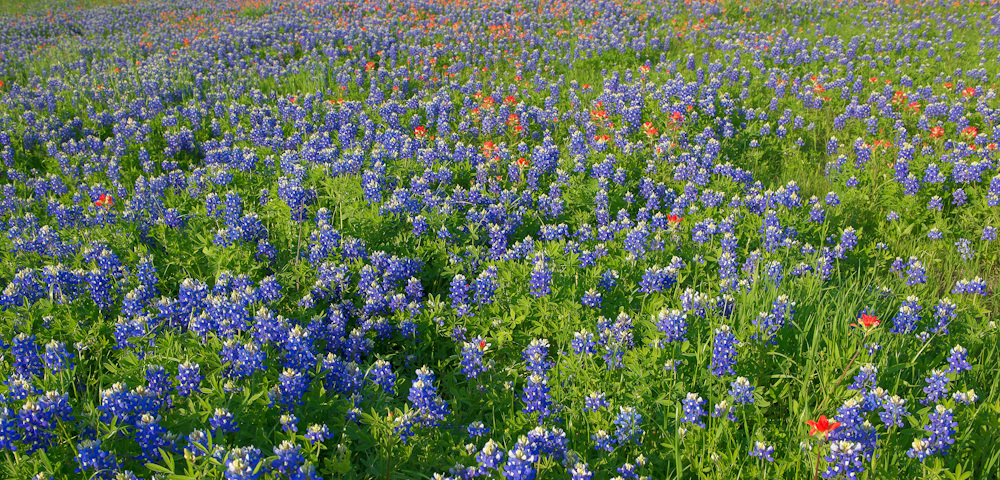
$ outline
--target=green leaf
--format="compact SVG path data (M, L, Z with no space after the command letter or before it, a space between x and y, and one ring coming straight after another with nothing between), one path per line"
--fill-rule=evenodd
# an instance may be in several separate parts
M174 471L167 468L158 464L152 463L146 463L145 466L150 470L156 472L173 475Z

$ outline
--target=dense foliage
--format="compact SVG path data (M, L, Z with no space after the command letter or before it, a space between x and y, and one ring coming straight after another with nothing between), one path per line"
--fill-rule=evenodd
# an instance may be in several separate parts
M3 478L190 479L485 478L528 479L739 478L990 478L1000 473L997 308L1000 109L1000 16L997 2L869 1L810 2L596 1L235 1L217 3L156 1L17 11L0 18L0 251L0 452Z

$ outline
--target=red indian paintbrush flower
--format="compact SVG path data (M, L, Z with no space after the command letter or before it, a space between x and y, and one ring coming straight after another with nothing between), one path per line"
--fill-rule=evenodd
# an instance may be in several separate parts
M866 313L862 313L859 319L860 325L863 329L870 330L878 326L882 322L876 316L870 315ZM859 326L856 323L852 323L852 326Z
M113 205L113 198L105 194L101 194L98 200L94 202L94 205L99 207L108 208Z
M811 427L809 434L812 435L818 435L823 438L824 438L830 433L842 424L838 422L831 422L823 415L821 415L818 421L808 420L805 423Z

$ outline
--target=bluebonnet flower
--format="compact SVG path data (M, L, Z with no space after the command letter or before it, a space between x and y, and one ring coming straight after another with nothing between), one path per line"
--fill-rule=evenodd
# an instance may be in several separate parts
M690 423L698 426L705 427L705 422L700 418L706 415L704 408L706 401L699 394L689 392L681 402L684 415L682 419L682 423Z
M830 464L827 469L822 475L825 479L841 478L856 479L858 474L864 471L862 454L862 445L856 442L845 440L831 441L830 453L823 458Z
M686 288L680 297L682 310L687 314L693 314L704 319L707 312L713 306L709 303L711 299L708 295L698 292L691 288Z
M933 210L942 211L943 206L943 202L941 197L935 194L928 203L927 208L929 210Z
M639 291L648 294L659 292L672 288L676 281L676 270L672 267L663 268L658 266L647 268L640 282L640 286Z
M599 309L601 306L602 298L601 293L594 289L590 289L582 295L581 301L582 305L592 308Z
M21 436L17 429L17 418L7 406L0 406L0 450L11 451L16 451L18 446L14 443L20 440Z
M225 458L225 476L226 480L255 480L265 473L265 469L259 468L263 461L261 455L260 450L254 447L238 447L229 451Z
M873 364L869 363L861 366L858 374L854 377L854 381L848 388L853 390L857 390L863 393L868 391L877 387L877 378L878 368Z
M287 336L282 346L285 349L284 368L307 372L312 370L317 362L316 356L310 332L300 325L296 325L287 331Z
M279 424L282 426L282 430L287 433L296 433L298 430L298 417L291 413L283 413L279 418Z
M637 466L632 463L627 462L621 466L616 469L620 475L618 478L631 480L632 479L638 479L639 477L636 472Z
M55 373L73 368L73 363L68 360L74 356L67 351L65 342L60 342L52 339L45 347L45 352L42 357L48 369Z
M875 428L866 420L865 413L872 408L871 402L865 400L863 396L858 395L845 401L841 407L837 409L836 421L840 423L840 427L830 433L827 437L833 441L846 440L858 443L861 447L861 455L869 459L874 453L878 437ZM879 394L883 394L881 390L875 389Z
M204 377L199 372L201 367L196 363L187 361L179 365L179 372L176 377L177 385L177 393L183 397L187 397L194 393L200 392L200 383Z
M392 367L390 363L382 359L377 359L372 365L369 370L370 380L372 384L381 388L386 393L393 393L395 390L396 375L392 371Z
M161 458L160 450L170 450L173 440L168 431L160 423L162 419L159 415L155 416L147 413L140 416L135 425L136 429L135 434L136 441L140 446L142 453L141 459L147 462L153 462Z
M665 334L665 341L670 342L681 342L686 340L687 330L688 326L687 321L687 314L677 309L671 309L663 308L654 319L654 323L657 327L659 331Z
M547 359L549 344L548 339L533 339L522 353L522 359L526 362L526 367L529 372L543 374L553 366L553 362Z
M300 371L289 368L286 368L278 377L279 384L273 386L267 395L271 401L271 406L279 406L287 413L292 412L295 407L304 404L304 396L309 386L310 380L307 376Z
M456 316L460 318L467 316L472 316L471 308L468 301L468 294L471 288L466 281L465 276L459 273L455 275L451 283L450 296L452 300L452 305L456 312Z
M476 461L483 470L494 470L500 468L500 463L504 457L504 453L501 447L492 439L488 440L480 452L476 454Z
M920 402L927 404L933 403L948 397L948 387L949 379L942 370L935 369L931 371L931 375L924 380L929 384L923 390L927 397Z
M568 467L568 472L571 476L571 480L591 480L594 474L594 473L590 471L587 464L583 462L576 462L576 463Z
M878 414L883 423L888 427L894 426L902 428L904 426L903 419L909 414L905 405L906 400L897 395L893 395L885 400L882 404L883 411Z
M971 243L968 239L962 238L955 242L955 246L963 261L970 261L974 257L976 253L972 248Z
M911 445L911 448L907 450L906 454L911 458L915 458L922 462L928 456L933 454L934 449L931 443L928 439L914 439Z
M568 447L568 439L565 433L562 429L556 428L547 429L541 426L537 426L528 432L527 437L532 452L538 455L548 455L553 456L556 460L565 458Z
M952 321L958 317L957 313L955 312L956 306L953 301L946 297L944 297L939 300L938 304L934 306L934 317L937 321L937 323L931 330L933 333L945 335L949 333L948 326Z
M86 474L89 478L109 480L115 477L115 471L122 465L117 461L113 452L101 450L101 440L86 440L77 445L77 454L75 459L78 465L74 472L79 473L92 470L94 471Z
M330 431L326 424L311 424L306 431L305 438L311 442L316 443L320 443L330 437Z
M733 422L737 422L738 418L735 414L736 407L732 405L726 400L722 400L714 405L711 415L711 417L716 418L724 416L729 420Z
M482 272L477 278L475 286L475 301L481 305L493 304L493 296L497 288L497 277L498 271L496 266L490 266Z
M918 304L919 300L916 296L909 296L900 306L898 314L894 317L893 324L891 329L892 333L901 334L907 334L916 330L917 323L920 319L920 311L922 307Z
M594 442L596 450L604 450L610 452L614 451L614 440L607 431L602 429L591 435L591 440Z
M997 238L997 228L990 226L985 226L982 230L981 241L995 241Z
M184 447L184 457L190 461L200 457L211 453L212 449L210 448L211 438L208 433L200 429L196 429L187 436L188 447Z
M470 438L476 438L489 433L490 429L485 426L482 421L474 421L466 428Z
M239 429L232 414L227 410L223 408L216 408L213 415L209 420L213 435L216 435L235 432Z
M292 478L306 458L301 454L301 446L296 445L289 440L285 440L279 445L274 447L273 451L276 457L271 462L271 468L275 471Z
M924 426L924 430L932 434L925 440L930 444L926 446L930 454L937 454L946 455L951 446L956 441L952 437L957 431L958 424L954 420L953 410L947 408L943 405L936 405L935 409L929 414L929 424ZM907 453L912 457L918 456L916 451L912 456L909 451Z
M223 349L219 356L228 364L223 374L232 379L238 379L252 376L254 373L265 368L266 352L256 342L249 342L243 345L237 344L234 339L229 339L224 342Z
M955 374L970 370L972 368L967 359L968 351L962 345L957 345L950 350L950 354L947 360L949 364L945 372L950 373L955 373Z
M13 367L15 372L19 375L26 378L41 376L43 371L42 360L38 352L38 348L35 342L35 336L22 332L14 337L11 344L11 355L13 358Z
M552 401L549 392L548 379L547 375L536 373L531 373L528 378L524 388L524 394L522 399L525 403L523 410L524 413L529 414L536 412L539 414L539 424L552 412L551 407Z
M975 390L969 390L961 393L961 391L953 393L952 399L957 403L968 405L975 403L978 399L978 396L975 392Z
M437 388L434 384L435 378L433 371L425 366L416 371L417 377L413 382L408 395L408 399L417 410L419 414L418 423L423 426L437 427L450 413L450 406L437 394Z
M642 415L633 407L619 407L619 411L615 418L612 422L615 426L615 442L620 445L625 443L634 442L641 445L641 436L645 433L640 426L642 422Z
M536 472L534 465L538 458L533 452L527 438L523 436L516 443L514 448L508 451L507 456L507 460L503 467L502 472L505 479L512 480L530 480L534 479Z
M585 329L574 333L574 338L571 342L571 347L574 353L578 355L589 354L595 353L595 348L596 344L592 333Z
M596 391L589 394L585 397L585 404L583 408L583 412L591 411L595 412L601 408L607 408L611 405L606 398L605 393Z
M607 365L608 369L621 368L624 366L623 360L626 352L630 350L634 347L634 337L632 332L633 326L631 317L624 312L620 312L618 316L613 321L604 317L599 317L598 322L599 343L605 347L606 352L603 357Z
M951 203L957 206L961 206L967 203L968 196L963 188L956 188L952 193L953 198Z
M8 387L6 394L7 400L19 401L42 393L42 390L33 384L32 380L24 377L14 372L8 379L2 382Z
M957 282L951 293L956 294L974 294L986 296L988 292L986 282L980 277L976 277L972 280L962 279Z
M30 454L38 450L47 448L55 436L53 432L60 421L68 421L72 419L72 409L68 402L68 394L60 394L54 390L36 399L28 399L21 407L17 414L17 426L20 431L20 440L27 447L26 453Z
M462 372L469 378L476 378L487 370L482 361L484 352L489 348L490 344L485 341L482 337L476 337L468 342L464 342L461 351L461 358Z
M420 423L420 416L418 412L411 411L407 411L402 414L397 416L393 420L393 427L394 433L398 435L402 444L407 444L409 438L415 434L412 429Z
M598 284L599 288L607 292L613 289L617 284L619 276L618 271L609 269L602 273L601 278Z
M736 347L740 342L738 341L728 325L721 325L715 332L715 340L713 346L713 353L711 362L709 368L713 375L717 376L721 376L725 374L735 374L733 367L736 362L736 358L737 354Z
M541 297L549 295L551 291L552 271L548 265L548 261L542 254L538 254L535 258L534 265L531 272L529 286L530 294L536 297Z
M750 456L759 458L766 461L773 463L774 459L772 455L775 449L773 445L768 445L761 441L755 441L753 449L749 453Z
M728 393L733 399L734 404L750 404L754 403L753 392L754 388L746 377L739 376L735 381L730 383L731 387Z
M913 285L926 283L926 271L922 262L915 257L910 257L906 267L906 285Z

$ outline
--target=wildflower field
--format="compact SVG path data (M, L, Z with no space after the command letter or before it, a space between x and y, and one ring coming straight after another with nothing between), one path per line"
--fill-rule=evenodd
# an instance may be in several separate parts
M1000 284L1000 2L976 1L327 0L89 1L0 7L0 348L0 478L19 479L622 479L1000 479L1000 334L996 325Z

